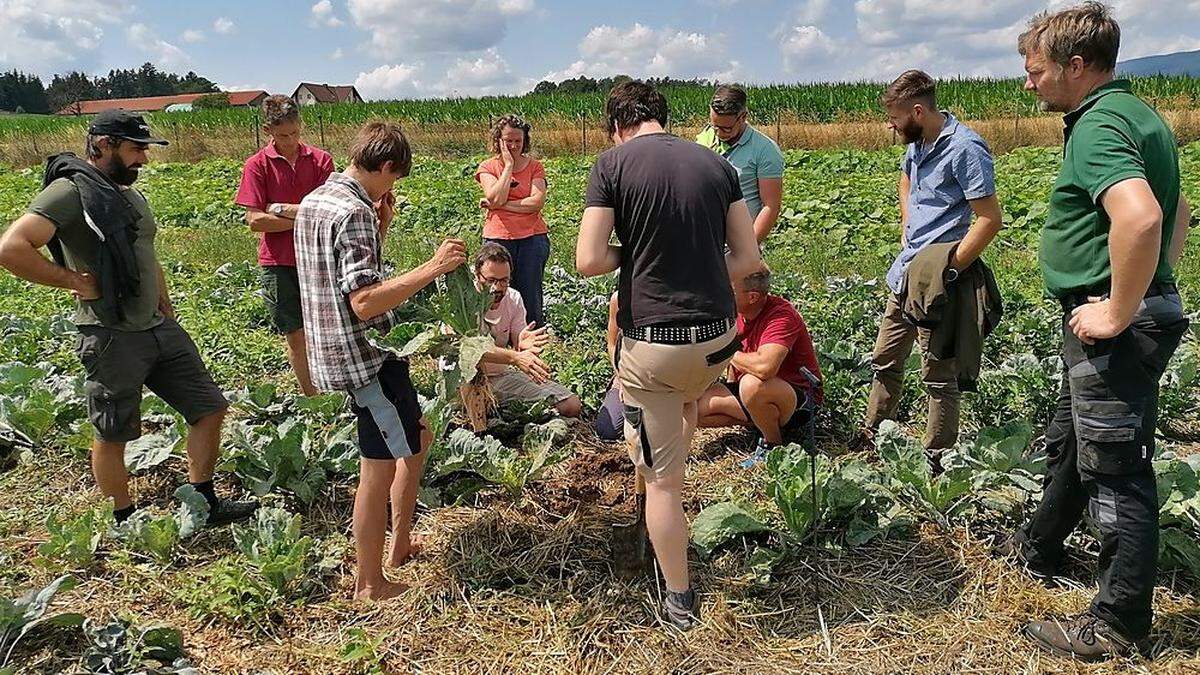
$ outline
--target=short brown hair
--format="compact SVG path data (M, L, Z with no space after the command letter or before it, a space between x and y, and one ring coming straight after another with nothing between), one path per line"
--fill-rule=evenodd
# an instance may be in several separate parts
M515 114L509 114L501 117L494 123L490 131L490 150L495 154L500 154L500 139L504 128L508 127L519 130L523 133L523 143L521 153L527 153L531 144L531 124Z
M711 100L710 107L713 112L719 115L739 115L747 110L747 94L741 86L731 84L718 86Z
M1116 68L1121 36L1120 28L1112 14L1111 8L1100 2L1090 1L1082 4L1053 13L1043 12L1036 15L1030 20L1027 31L1018 38L1018 51L1023 56L1035 51L1061 66L1066 66L1074 56L1080 56L1087 65L1096 67L1107 73Z
M485 242L478 251L474 261L474 270L478 275L484 263L490 261L509 264L511 270L512 262L511 253L503 246L495 242Z
M406 137L398 124L384 121L373 121L363 125L357 133L350 150L350 160L353 165L370 172L381 171L387 162L391 162L393 170L403 176L407 176L411 170L412 160L412 153Z
M881 104L886 107L903 103L923 103L932 108L936 108L936 81L924 71L913 69L903 73L885 89L880 99Z
M617 85L613 87L606 102L605 111L606 130L610 136L615 133L618 127L627 129L648 121L654 120L665 127L668 122L669 109L666 98L652 85L634 79Z
M299 108L296 102L288 96L280 95L272 95L263 100L261 107L265 127L273 127L285 122L299 122L300 118Z

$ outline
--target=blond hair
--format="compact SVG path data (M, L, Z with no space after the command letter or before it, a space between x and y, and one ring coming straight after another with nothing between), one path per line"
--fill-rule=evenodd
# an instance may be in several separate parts
M1105 72L1113 71L1116 67L1121 35L1120 27L1113 17L1111 8L1101 2L1090 1L1054 13L1042 12L1032 18L1026 31L1018 39L1018 51L1023 56L1035 52L1064 67L1077 55L1087 64Z

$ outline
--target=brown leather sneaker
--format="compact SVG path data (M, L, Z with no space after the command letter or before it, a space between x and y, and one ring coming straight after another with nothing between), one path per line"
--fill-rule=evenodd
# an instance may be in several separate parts
M1040 647L1059 656L1090 662L1101 661L1116 657L1130 657L1140 653L1148 653L1148 639L1133 640L1123 635L1105 621L1088 612L1071 619L1062 621L1055 619L1031 622L1025 626L1024 633Z

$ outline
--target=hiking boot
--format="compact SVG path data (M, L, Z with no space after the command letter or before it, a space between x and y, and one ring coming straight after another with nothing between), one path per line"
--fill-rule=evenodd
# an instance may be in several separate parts
M664 614L669 623L681 631L688 631L699 623L699 600L693 588L681 593L667 591L664 603Z
M998 556L1015 560L1024 571L1037 581L1047 585L1052 584L1058 573L1057 567L1044 563L1031 562L1026 554L1022 545L1015 534L1008 537L994 549Z
M1106 660L1115 657L1131 657L1138 653L1148 653L1148 639L1132 640L1104 621L1088 611L1064 623L1056 619L1031 622L1024 629L1024 633L1040 647L1059 656L1090 662Z
M740 463L741 468L751 468L765 461L771 450L776 446L768 442L760 436L751 455Z
M211 506L206 524L210 527L215 527L247 519L251 517L259 506L258 500L242 501L222 500Z

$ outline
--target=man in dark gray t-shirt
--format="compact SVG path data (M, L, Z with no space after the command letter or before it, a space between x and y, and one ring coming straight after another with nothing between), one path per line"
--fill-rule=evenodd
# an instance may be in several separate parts
M690 585L687 562L688 529L681 502L684 468L696 425L696 401L721 374L740 345L733 322L736 314L730 278L743 278L760 264L752 222L735 172L727 162L703 147L665 133L668 111L665 98L650 85L634 81L615 86L605 107L608 130L616 147L601 154L591 172L577 248L577 269L584 276L597 276L620 269L617 321L621 333L614 358L625 411L625 433L631 458L646 486L646 526L667 585L664 614L675 627L688 630L698 621L698 601ZM609 244L614 231L620 246Z

